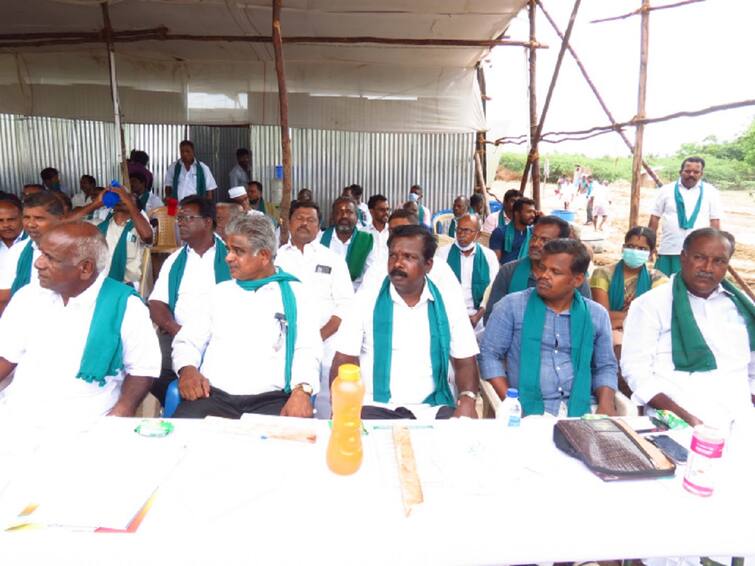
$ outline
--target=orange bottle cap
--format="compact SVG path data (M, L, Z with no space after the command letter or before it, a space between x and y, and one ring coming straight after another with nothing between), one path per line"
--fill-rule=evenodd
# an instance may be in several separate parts
M339 378L345 381L360 381L360 369L358 365L352 364L344 364L339 367L338 375L338 379Z

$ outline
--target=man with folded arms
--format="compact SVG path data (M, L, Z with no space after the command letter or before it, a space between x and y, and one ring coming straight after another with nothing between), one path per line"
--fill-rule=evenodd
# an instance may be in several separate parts
M487 323L481 346L481 374L493 387L500 398L504 398L509 387L518 388L524 416L547 413L560 416L579 417L591 411L592 397L596 398L598 414L615 415L614 397L617 386L617 363L613 353L611 329L608 313L601 305L583 297L577 290L584 282L590 258L584 245L574 240L556 239L546 244L542 251L541 268L536 277L536 288L510 294L496 304Z
M314 300L295 277L275 267L274 262L277 246L272 222L265 216L244 216L232 220L226 228L228 247L227 260L233 279L216 285L211 292L208 311L192 317L179 331L173 342L173 364L179 378L179 391L183 400L174 413L175 417L202 418L208 416L239 418L245 413L303 417L311 417L313 413L311 398L319 389L321 342L317 308Z
M133 416L160 370L160 351L146 308L132 288L107 277L108 250L104 236L93 225L83 222L60 224L49 230L39 241L40 256L35 262L39 278L39 286L28 285L15 294L0 322L0 382L15 369L13 380L4 392L0 411L9 410L14 414L65 419L95 417L99 415Z
M670 410L693 426L702 423L726 430L737 417L751 413L755 395L755 358L751 355L755 344L755 308L751 300L724 278L735 246L732 235L713 228L703 228L691 232L685 239L680 257L681 272L672 276L670 283L651 290L633 301L624 323L624 338L621 363L622 373L634 393L633 400L646 406L646 413L651 414L658 409Z
M359 365L366 390L361 418L372 419L417 418L422 419L447 418L454 416L476 417L475 404L478 388L477 343L462 300L446 302L436 285L426 276L432 267L437 245L434 238L424 226L408 225L394 228L389 239L388 275L379 286L371 286L358 293L352 307L340 325L331 373L331 381L337 375L340 364L351 363ZM453 365L457 395L453 390L449 371Z

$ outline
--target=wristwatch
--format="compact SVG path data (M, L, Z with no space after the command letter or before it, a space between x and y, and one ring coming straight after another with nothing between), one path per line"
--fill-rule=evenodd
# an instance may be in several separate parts
M313 392L313 388L310 384L306 383L298 383L291 391L299 389L305 393L311 396Z
M477 400L478 394L475 392L469 390L466 390L459 392L459 400L463 397L467 397L475 401Z

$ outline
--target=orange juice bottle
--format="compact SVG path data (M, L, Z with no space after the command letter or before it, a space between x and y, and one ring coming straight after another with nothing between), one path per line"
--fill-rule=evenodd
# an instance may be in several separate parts
M353 364L342 364L339 369L338 374L331 387L333 413L331 434L327 450L327 465L335 473L343 475L353 474L359 469L363 456L361 437L361 410L364 393L364 386L360 376L360 368Z

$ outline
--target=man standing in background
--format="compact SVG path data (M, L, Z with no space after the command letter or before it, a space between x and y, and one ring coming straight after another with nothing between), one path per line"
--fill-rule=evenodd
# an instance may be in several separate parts
M229 174L229 187L245 186L252 181L251 166L251 152L245 148L239 148L236 153L237 164L231 170Z

